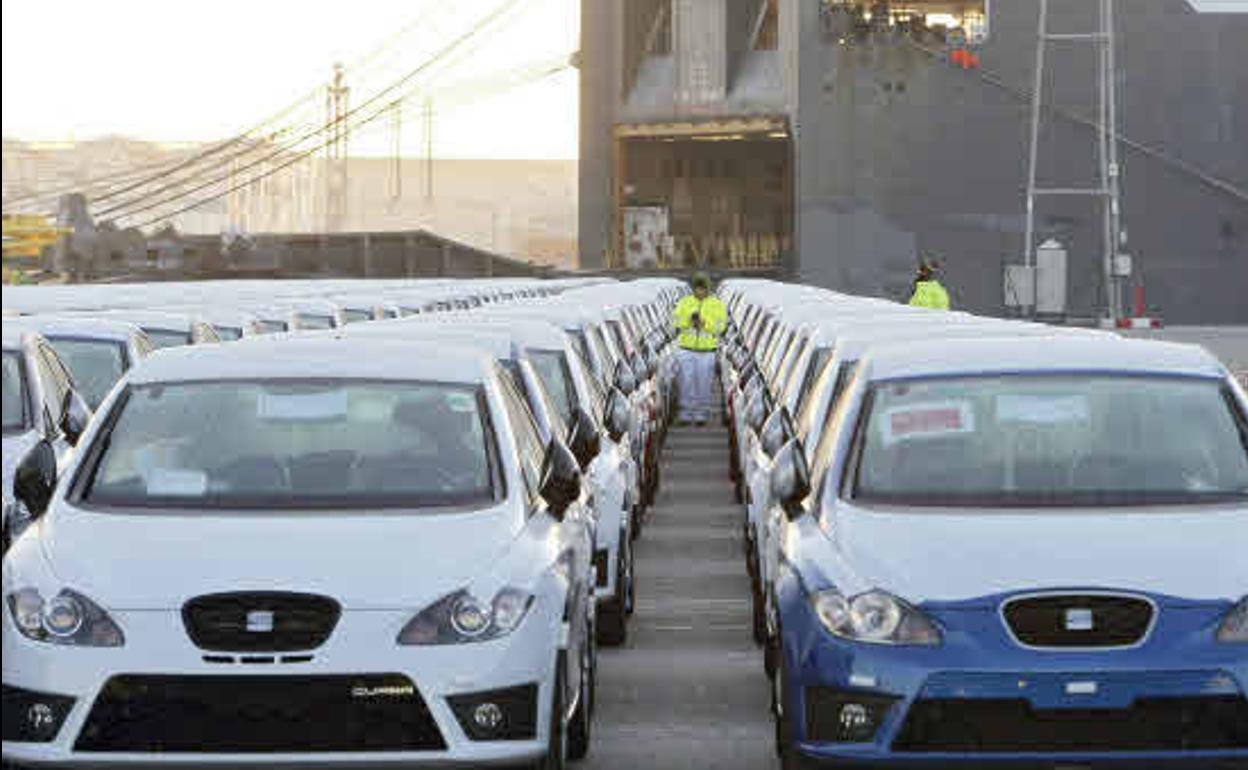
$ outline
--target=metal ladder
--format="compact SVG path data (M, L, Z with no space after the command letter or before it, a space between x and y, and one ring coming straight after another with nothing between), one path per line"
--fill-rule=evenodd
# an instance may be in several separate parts
M1038 34L1031 111L1029 162L1027 189L1024 263L1033 275L1031 306L1034 310L1038 283L1035 279L1035 212L1037 198L1051 196L1086 196L1100 199L1102 206L1103 270L1105 310L1108 320L1115 321L1122 315L1122 287L1118 279L1120 225L1118 140L1115 73L1114 14L1113 0L1097 0L1099 30L1085 33L1049 33L1049 0L1039 0ZM1098 46L1098 112L1097 129L1098 187L1037 187L1038 145L1043 103L1043 89L1047 47L1054 42L1090 43Z

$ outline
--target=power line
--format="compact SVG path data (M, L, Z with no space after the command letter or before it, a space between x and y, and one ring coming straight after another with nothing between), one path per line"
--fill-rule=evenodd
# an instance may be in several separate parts
M222 191L206 196L175 210L142 222L137 227L144 228L182 214L256 183L293 165L311 156L331 143L334 139L330 137L319 144L258 175L233 185ZM544 66L537 66L522 79L501 86L496 90L503 91L527 83L537 81L558 73L571 67L571 63L565 60L557 63L546 62ZM385 104L352 126L352 131L358 131L384 116L392 115L395 103L405 103L406 94Z
M396 89L408 83L471 40L524 0L506 0L467 31L439 50L434 55L346 113L344 119L350 121L367 108L381 100ZM130 208L123 216L130 217L188 196L229 179L230 173L193 186L189 189L161 200L148 202L136 208L123 204L116 205L98 213L97 218ZM329 121L317 129L303 135L288 145L233 170L234 174L241 173L273 160L301 144L335 127L337 121ZM150 195L156 195L175 185L167 185ZM327 142L313 147L313 152L327 146ZM300 153L294 160L302 159L311 153ZM283 163L278 169L287 167L291 163ZM364 121L371 122L375 115Z

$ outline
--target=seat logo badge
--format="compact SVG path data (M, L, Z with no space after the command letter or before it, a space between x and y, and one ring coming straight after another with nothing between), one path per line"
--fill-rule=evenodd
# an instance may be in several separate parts
M1073 632L1085 632L1094 630L1094 616L1091 609L1081 608L1072 608L1065 611L1065 630Z
M246 616L246 631L250 633L272 633L274 630L274 612L266 610L254 610L248 612Z

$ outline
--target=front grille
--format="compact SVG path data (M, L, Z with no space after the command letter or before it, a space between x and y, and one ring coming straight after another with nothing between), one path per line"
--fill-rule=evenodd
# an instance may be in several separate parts
M183 608L182 615L189 637L201 649L225 652L287 652L312 650L324 643L335 627L341 613L340 605L328 597L306 594L275 592L237 592L201 596L188 601Z
M444 750L445 742L426 705L410 679L400 674L289 676L165 676L131 675L112 677L101 691L77 740L76 752L217 753L391 751Z
M1075 648L1124 647L1141 643L1153 623L1154 605L1140 597L1109 595L1062 594L1025 597L1008 601L1003 608L1003 616L1014 636L1021 643L1030 647Z
M1241 695L1138 700L1128 709L1036 710L1025 700L990 700L934 699L915 702L892 748L902 752L1044 752L1048 753L1083 752L1212 750L1248 747L1248 702Z

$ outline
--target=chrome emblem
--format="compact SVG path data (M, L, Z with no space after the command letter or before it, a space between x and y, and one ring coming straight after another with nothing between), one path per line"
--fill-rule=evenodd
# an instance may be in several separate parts
M1078 632L1092 631L1094 628L1094 617L1091 609L1081 608L1072 608L1066 610L1065 617L1065 627L1067 631Z
M272 633L274 629L274 612L265 610L254 610L248 612L246 616L246 631L250 633Z

